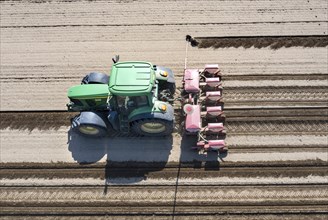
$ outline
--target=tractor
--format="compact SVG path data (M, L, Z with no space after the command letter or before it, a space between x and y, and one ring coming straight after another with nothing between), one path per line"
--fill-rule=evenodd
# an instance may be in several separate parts
M205 69L187 69L187 53L188 43L192 43L192 38L187 36L186 54L184 76L182 82L182 88L179 97L175 97L176 88L174 74L171 69L161 66L154 65L148 62L133 61L123 62L118 62L119 56L114 57L110 75L94 72L90 73L83 78L80 85L69 88L68 95L70 101L67 105L69 111L76 111L81 113L72 119L71 130L89 137L102 137L117 132L121 134L135 134L141 136L157 137L170 135L174 129L174 105L179 100L181 113L184 119L183 126L185 135L197 136L198 140L193 149L226 151L225 141L221 138L225 132L223 123L224 119L223 106L220 101L222 96L221 75L218 64L205 65Z
M137 61L129 62L118 62L118 57L117 55L111 70L110 77L106 74L94 72L90 73L83 78L81 84L70 88L67 95L71 102L67 104L68 111L80 111L79 115L72 119L72 130L84 135L91 137L101 137L116 131L123 133L134 133L138 135L151 136L164 136L172 133L174 126L174 110L171 104L175 91L175 81L173 72L169 68L153 65L148 62L141 62Z

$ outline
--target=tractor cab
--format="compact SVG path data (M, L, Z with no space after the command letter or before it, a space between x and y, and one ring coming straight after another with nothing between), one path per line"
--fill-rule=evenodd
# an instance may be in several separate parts
M122 62L120 63L115 63L112 68L110 76L109 85L109 90L111 94L119 96L119 95L124 96L137 96L146 95L150 93L153 88L155 84L155 73L153 67L151 63L143 62Z

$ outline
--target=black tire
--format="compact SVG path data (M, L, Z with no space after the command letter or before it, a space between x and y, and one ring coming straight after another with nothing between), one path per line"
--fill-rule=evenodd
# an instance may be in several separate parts
M81 114L73 118L72 121L71 127L72 131L87 137L103 137L107 135L108 133L108 128L103 113L93 112L81 112Z
M108 84L109 82L109 77L108 75L103 73L91 72L82 79L81 84Z
M170 135L173 131L174 127L173 125L173 121L169 121L160 119L153 118L155 119L143 119L135 121L132 124L132 131L137 134L147 136L154 137L165 136Z

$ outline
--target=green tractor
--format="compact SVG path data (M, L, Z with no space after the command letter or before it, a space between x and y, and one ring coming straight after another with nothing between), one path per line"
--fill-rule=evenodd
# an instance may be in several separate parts
M125 133L133 133L138 135L151 136L165 136L173 133L174 123L174 111L172 106L173 98L175 91L175 81L173 72L167 68L153 65L148 62L118 62L118 55L114 60L110 75L93 72L85 76L82 80L81 85L71 87L68 91L68 97L70 101L67 105L69 111L75 111L81 113L73 118L71 127L72 131L91 137L102 137L116 132Z

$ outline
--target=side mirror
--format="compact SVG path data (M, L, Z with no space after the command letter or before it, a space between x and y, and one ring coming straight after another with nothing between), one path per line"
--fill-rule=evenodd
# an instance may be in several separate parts
M117 63L119 60L119 55L115 55L114 59L113 57L112 59L113 63Z

